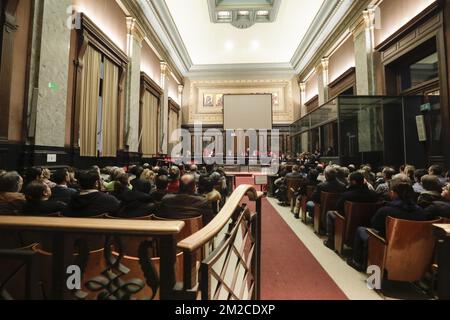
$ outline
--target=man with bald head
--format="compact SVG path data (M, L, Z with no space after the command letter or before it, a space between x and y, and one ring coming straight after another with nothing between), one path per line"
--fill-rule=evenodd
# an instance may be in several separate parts
M174 220L179 219L188 219L202 216L204 225L208 224L213 218L213 211L210 202L204 197L197 194L197 187L195 177L190 174L182 176L178 194L167 194L162 200L160 209L156 215L161 218Z

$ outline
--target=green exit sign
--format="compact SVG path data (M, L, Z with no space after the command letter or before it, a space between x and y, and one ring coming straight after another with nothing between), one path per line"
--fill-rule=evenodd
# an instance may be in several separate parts
M431 104L429 103L427 103L420 106L420 111L423 112L427 111L431 111Z
M48 87L52 90L58 90L58 85L56 83L50 82L48 85Z

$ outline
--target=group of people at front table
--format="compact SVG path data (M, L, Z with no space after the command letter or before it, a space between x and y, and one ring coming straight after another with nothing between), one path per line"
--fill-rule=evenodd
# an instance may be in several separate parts
M280 178L274 182L278 188L277 193L282 203L286 197L284 193L287 188L286 184L287 178L304 180L295 194L297 198L294 213L299 219L300 203L303 197L307 197L307 187L314 187L315 191L307 200L307 211L309 218L313 217L315 205L321 203L321 192L341 194L335 206L336 210L328 212L326 216L326 234L327 238L323 243L332 250L336 249L334 242L336 212L343 214L346 202L359 203L384 203L372 218L370 228L377 232L382 237L386 237L386 217L414 221L430 221L441 218L450 218L450 177L448 172L444 175L444 171L439 165L433 165L427 170L417 170L412 166L407 165L396 171L390 167L385 167L379 174L374 174L371 167L366 165L357 170L355 166L344 167L335 165L325 166L319 163L314 170L294 165L291 172L287 171L285 166L280 169ZM366 226L360 226L357 231L354 241L351 257L347 260L348 264L359 271L363 271L367 268L368 244L369 234Z
M88 170L82 170L60 169L51 174L49 170L40 168L30 168L23 177L16 172L10 172L0 171L0 215L48 216L57 213L67 217L97 217L107 214L121 218L136 218L154 215L166 219L185 219L203 217L203 224L208 224L218 212L226 194L227 189L225 174L220 168L214 168L209 171L199 170L196 165L184 168L175 166L166 168L134 166L126 173L124 168L112 167L101 169L95 166Z

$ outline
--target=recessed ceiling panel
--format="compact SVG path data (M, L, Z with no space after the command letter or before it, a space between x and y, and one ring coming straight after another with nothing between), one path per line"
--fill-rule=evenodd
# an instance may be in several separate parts
M250 28L244 29L239 29L228 23L211 23L208 0L165 0L174 21L192 60L194 65L215 64L272 63L289 63L311 24L325 0L281 0L276 20L271 23L257 23ZM245 3L247 8L252 5L273 5L273 0L215 0L223 5L233 5Z

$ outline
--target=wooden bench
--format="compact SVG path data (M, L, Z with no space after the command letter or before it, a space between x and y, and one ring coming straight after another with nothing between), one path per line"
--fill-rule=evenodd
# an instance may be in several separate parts
M335 211L336 209L337 202L342 195L337 193L333 193L321 192L321 200L320 204L316 204L314 208L314 233L319 234L323 234L326 226L326 215L328 211Z
M352 247L355 238L356 232L359 227L369 227L372 218L383 205L383 203L358 203L346 202L345 205L344 216L335 211L336 216L335 225L335 236L334 240L336 251L341 255L343 254L344 246Z

